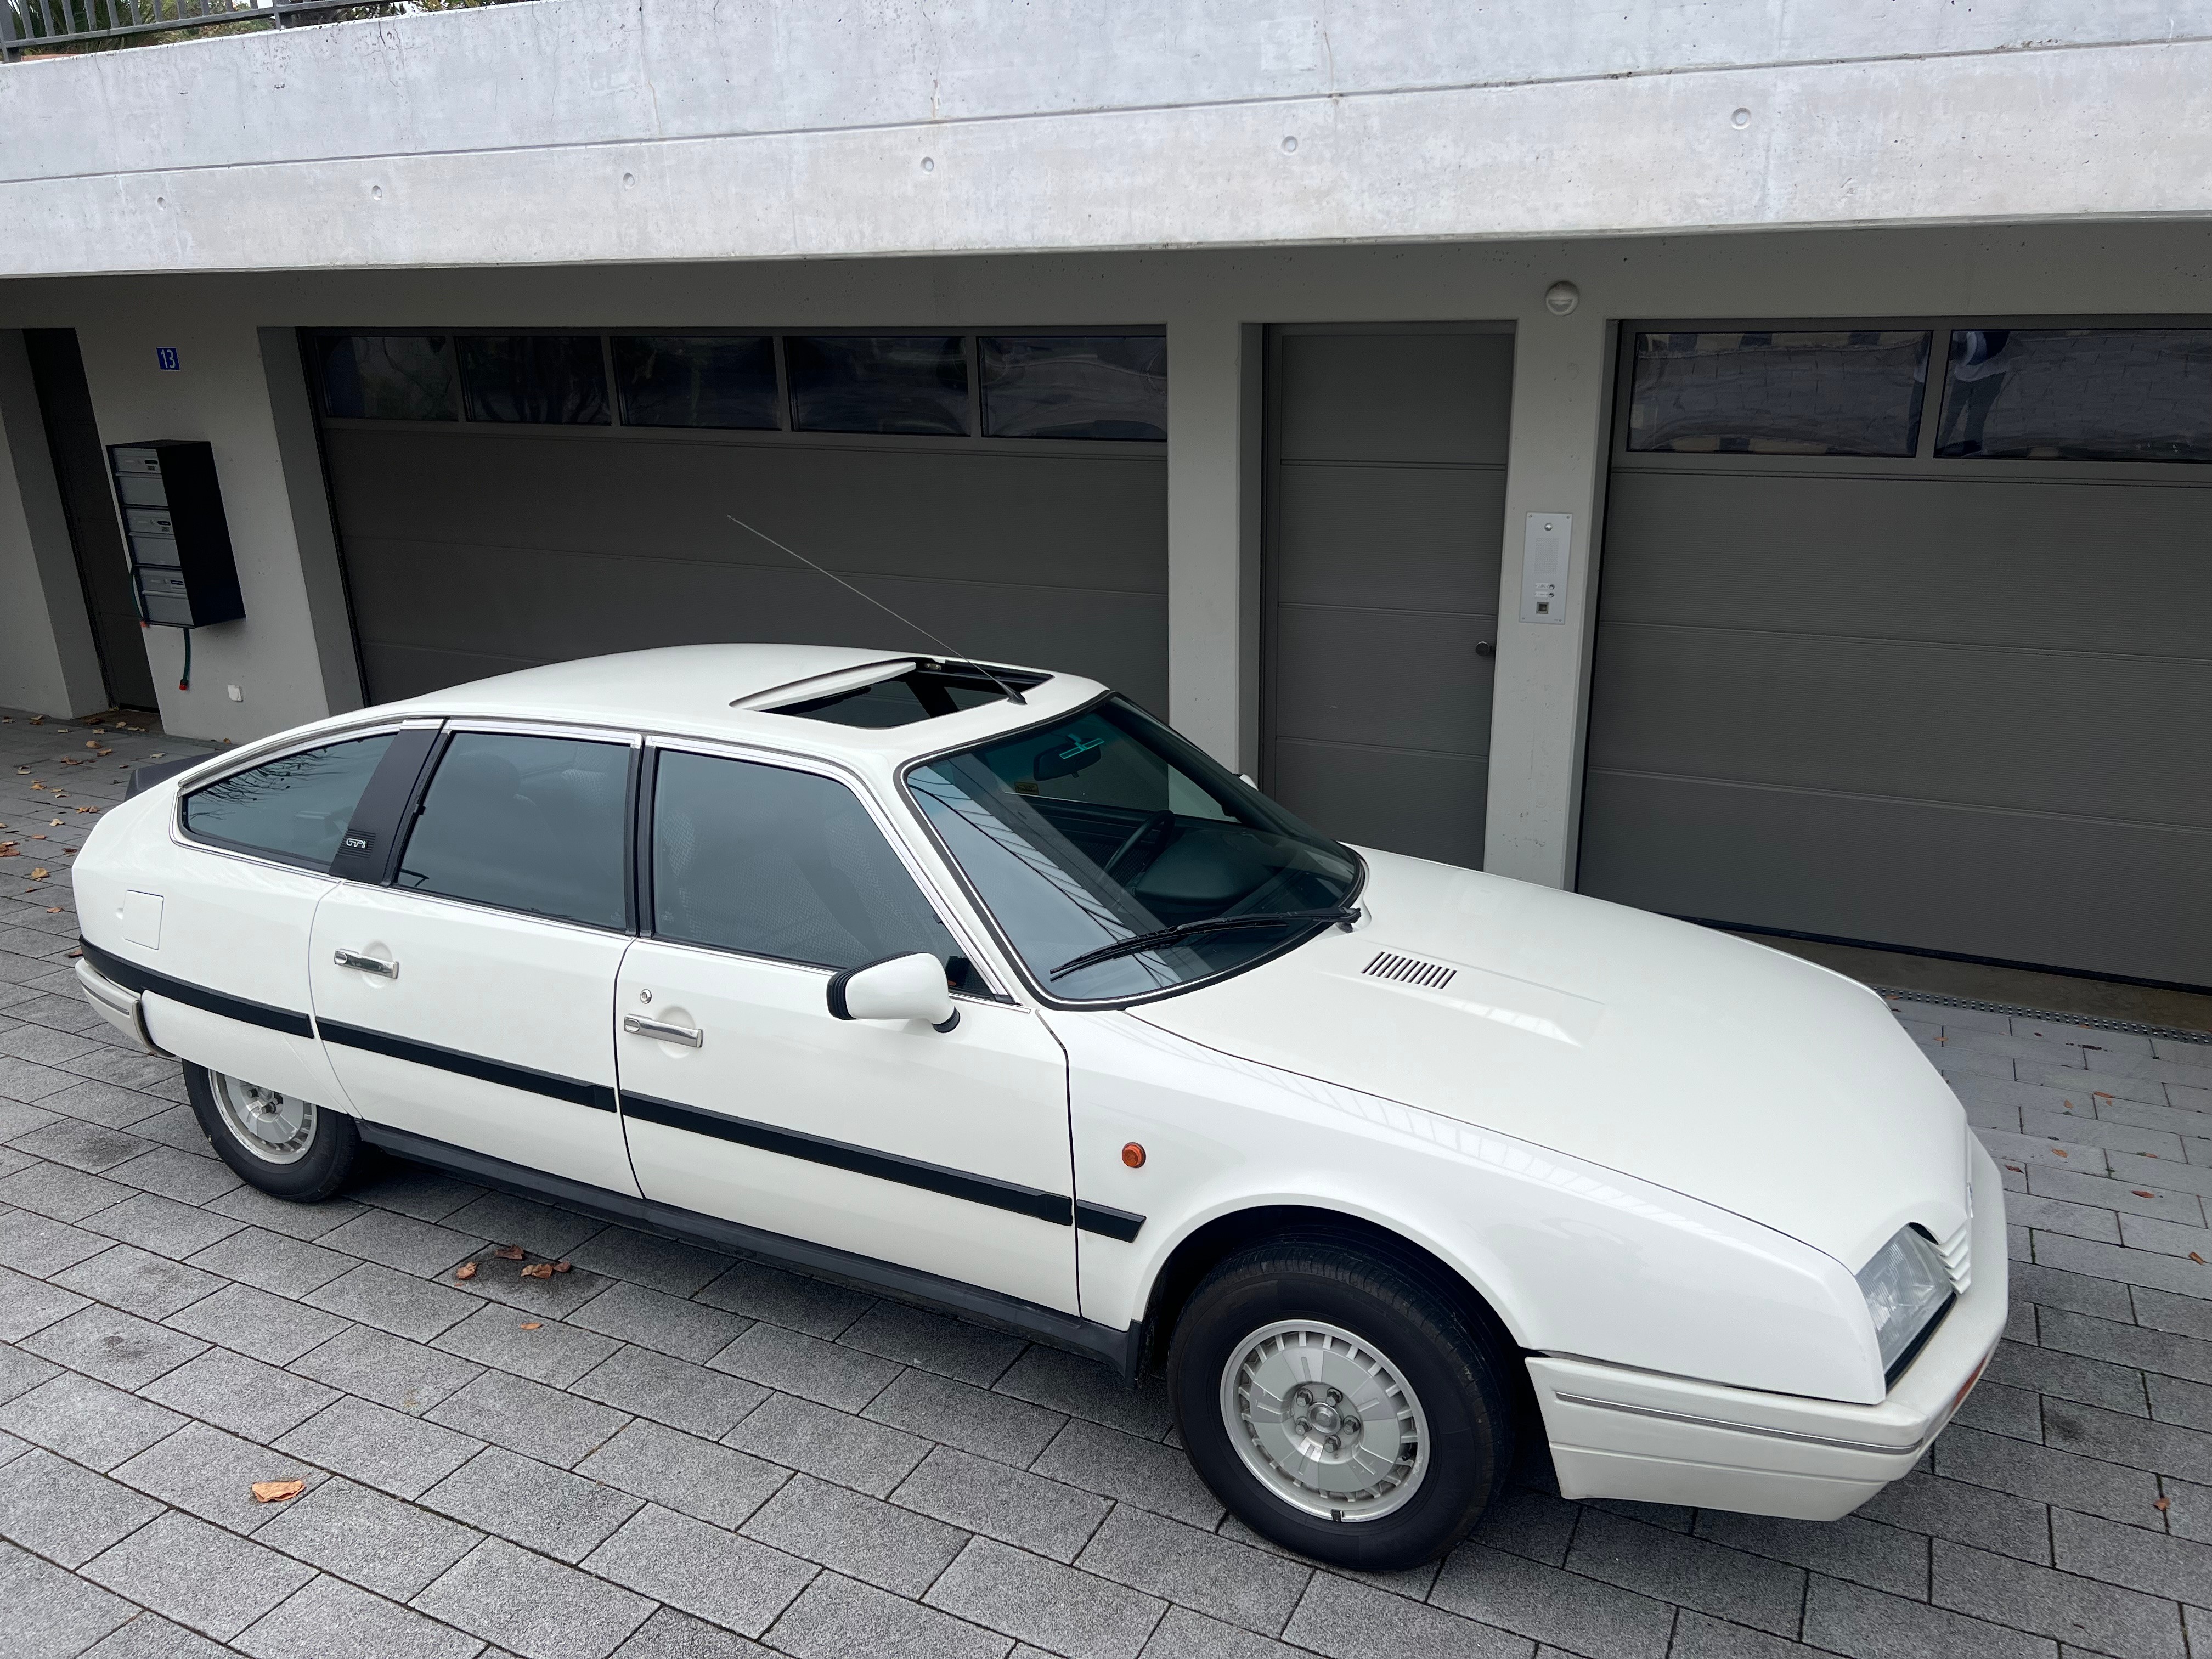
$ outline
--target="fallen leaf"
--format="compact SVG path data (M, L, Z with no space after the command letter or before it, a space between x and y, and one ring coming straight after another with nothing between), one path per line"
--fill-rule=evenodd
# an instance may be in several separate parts
M266 1481L252 1483L252 1495L257 1503L266 1504L283 1501L297 1495L304 1490L305 1481L295 1480L284 1481Z
M44 724L46 716L35 716L31 718L28 723L35 726Z
M456 1271L454 1276L457 1281L465 1281L473 1279L478 1272L477 1264L473 1261L468 1261L462 1264Z
M47 868L44 866L39 866L33 868L30 872L30 878L36 880L46 878L50 873Z
M526 1264L520 1270L520 1276L533 1279L550 1279L554 1270L552 1264L546 1262Z
M2196 1251L2190 1251L2189 1259L2201 1265L2205 1265L2205 1258Z
M45 790L47 787L41 781L34 781L30 787L34 790Z
M89 749L96 749L100 746L96 739L88 739L83 745Z
M553 1272L556 1273L567 1273L573 1271L573 1263L566 1260L561 1260L551 1264Z
M2130 1189L2133 1195L2146 1199L2153 1199L2157 1195L2151 1191L2142 1189Z
M2071 1156L2066 1149L2058 1147L2053 1147L2055 1155L2063 1158Z
M0 857L12 857L21 856L15 842L12 841L0 842Z
M519 1328L523 1330L530 1331L542 1328L542 1322L523 1322Z
M2170 1500L2163 1495L2154 1500L2154 1507L2162 1512L2166 1511L2170 1506Z
M89 805L79 805L73 810L79 813L96 813L99 810L96 806Z
M495 1255L501 1259L512 1261L521 1260L526 1252L520 1245L511 1244L503 1244L495 1247Z
M49 907L46 913L51 915L62 914L62 907Z

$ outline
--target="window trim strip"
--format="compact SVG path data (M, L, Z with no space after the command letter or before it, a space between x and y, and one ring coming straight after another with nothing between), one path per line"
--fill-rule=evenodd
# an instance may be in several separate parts
M319 1023L324 1041L601 1111L617 1112L616 1092L611 1085L572 1079L383 1032L325 1020Z
M83 957L106 978L126 989L143 994L151 994L198 1010L294 1036L313 1041L316 1034L312 1017L179 981L128 962L80 937L78 947Z

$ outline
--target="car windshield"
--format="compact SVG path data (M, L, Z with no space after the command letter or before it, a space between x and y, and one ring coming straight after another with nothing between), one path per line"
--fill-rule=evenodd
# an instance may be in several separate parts
M1316 832L1134 706L1113 697L1071 718L916 765L906 775L910 793L1036 982L1051 996L1073 1001L1119 1000L1174 989L1235 969L1302 939L1343 915L1363 877L1358 855Z

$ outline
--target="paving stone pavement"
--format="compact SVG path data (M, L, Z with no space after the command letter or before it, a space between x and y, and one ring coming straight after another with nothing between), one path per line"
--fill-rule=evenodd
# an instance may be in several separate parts
M1534 1473L1443 1563L1382 1577L1316 1571L1230 1521L1182 1462L1157 1385L1130 1393L1087 1362L899 1304L391 1163L343 1197L310 1209L270 1201L230 1179L192 1122L175 1068L128 1047L76 995L67 859L137 760L185 747L155 732L106 733L15 714L0 730L0 1655L537 1659L912 1656L1507 1656L1513 1659L1776 1659L1814 1652L1869 1659L2082 1654L2170 1659L2212 1648L2212 1048L1900 1000L1898 1017L1948 1076L2005 1170L2015 1279L2010 1334L1984 1382L1919 1469L1845 1521L1824 1525L1557 1498ZM525 1281L491 1247L509 1241L575 1263L554 1281ZM246 1490L258 1480L302 1480L301 1496L262 1506Z

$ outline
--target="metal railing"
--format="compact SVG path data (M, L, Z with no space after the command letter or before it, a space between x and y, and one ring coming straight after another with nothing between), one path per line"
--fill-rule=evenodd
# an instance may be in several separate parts
M88 42L128 43L130 37L189 32L221 26L245 23L283 26L316 20L317 15L339 10L387 9L373 0L0 0L0 61L13 62L23 57Z

